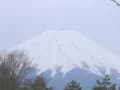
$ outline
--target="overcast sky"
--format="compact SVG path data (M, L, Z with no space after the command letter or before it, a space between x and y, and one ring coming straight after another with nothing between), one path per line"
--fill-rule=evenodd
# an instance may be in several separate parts
M59 30L66 30L70 29L79 31L97 43L103 47L110 49L110 50L119 55L120 55L120 7L118 7L113 3L109 0L0 0L0 49L7 49L11 47L13 47L24 41L33 37L46 30L52 30L50 29Z

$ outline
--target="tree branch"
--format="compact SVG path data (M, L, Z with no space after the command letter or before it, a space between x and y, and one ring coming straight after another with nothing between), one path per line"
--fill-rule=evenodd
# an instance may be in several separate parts
M110 0L113 2L118 6L120 6L120 3L119 2L115 0Z

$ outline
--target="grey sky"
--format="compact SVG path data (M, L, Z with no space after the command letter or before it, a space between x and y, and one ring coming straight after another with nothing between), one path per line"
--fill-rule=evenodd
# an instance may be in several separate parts
M119 55L120 55L120 7L118 7L113 3L109 0L0 0L0 40L1 44L0 45L0 49L6 49L12 47L13 47L18 44L37 35L43 31L47 29L58 29L56 30L64 29L68 29L77 30L84 34L88 37L96 42L102 46L111 50Z

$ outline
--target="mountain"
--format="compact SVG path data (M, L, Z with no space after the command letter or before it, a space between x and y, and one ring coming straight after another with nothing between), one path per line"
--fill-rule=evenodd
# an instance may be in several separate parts
M55 30L48 30L50 31L46 31L36 37L21 44L14 48L22 51L23 50L29 53L29 54L33 59L34 60L33 63L37 65L37 66L40 70L40 73L44 73L43 74L50 79L50 83L48 84L52 85L59 90L62 90L65 83L71 80L72 79L78 80L83 86L87 83L87 87L83 88L86 89L87 89L94 85L96 79L99 78L105 74L109 74L113 76L111 77L115 77L114 80L118 80L119 79L120 67L119 69L120 65L119 57L115 55L110 51L106 49L101 47L94 42L83 35L80 32L71 30L63 30L59 31Z

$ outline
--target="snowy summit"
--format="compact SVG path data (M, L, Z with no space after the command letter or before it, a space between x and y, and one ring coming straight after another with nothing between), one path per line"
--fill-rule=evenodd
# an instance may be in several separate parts
M91 73L98 75L103 75L101 69L105 71L105 73L110 74L112 69L120 73L120 62L119 57L115 55L111 52L106 49L101 47L91 40L90 40L79 32L78 31L66 30L59 31L55 30L50 30L44 32L38 36L19 45L15 48L18 49L23 50L29 52L30 56L32 56L34 60L33 64L34 63L37 64L38 68L40 68L41 73L47 71L47 70L51 70L52 72L52 76L54 76L57 72L58 68L63 75L64 75L68 72L69 72L75 68L78 68L86 70L90 72Z

